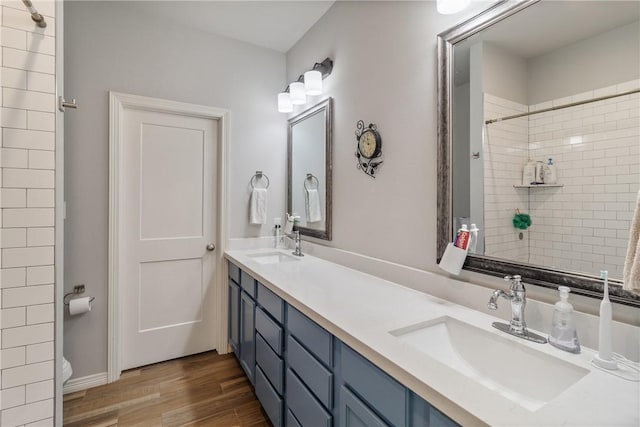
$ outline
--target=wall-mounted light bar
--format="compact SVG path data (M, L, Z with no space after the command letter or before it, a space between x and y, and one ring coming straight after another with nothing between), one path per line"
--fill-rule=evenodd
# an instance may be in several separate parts
M278 94L278 111L284 113L288 113L293 111L293 105L302 105L306 103L306 96L316 96L322 94L323 88L323 79L332 73L333 65L333 61L329 58L327 58L320 63L315 63L312 69L299 76L298 80L289 84L285 90Z

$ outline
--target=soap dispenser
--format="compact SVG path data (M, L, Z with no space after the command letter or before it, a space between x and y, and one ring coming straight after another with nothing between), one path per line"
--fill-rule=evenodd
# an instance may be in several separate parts
M549 343L555 347L571 353L580 353L581 350L577 335L573 313L573 307L568 301L568 295L571 288L564 286L558 287L560 299L555 305L553 317L551 334L549 337Z

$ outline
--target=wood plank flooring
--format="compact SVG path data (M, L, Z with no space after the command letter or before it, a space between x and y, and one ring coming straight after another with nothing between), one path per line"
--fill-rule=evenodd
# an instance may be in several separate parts
M271 426L255 396L251 385L233 354L219 355L214 351L125 371L117 382L70 394L64 395L64 425L69 427L154 426L219 426L223 427L240 426Z

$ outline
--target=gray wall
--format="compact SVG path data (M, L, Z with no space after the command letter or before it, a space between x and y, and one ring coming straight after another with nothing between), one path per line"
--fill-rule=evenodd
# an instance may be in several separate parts
M470 217L470 152L470 84L469 83L454 87L454 95L453 113L456 119L453 128L452 136L453 140L452 147L452 168L457 171L452 176L452 213L453 217Z
M76 98L80 108L65 114L65 190L67 205L65 228L65 292L80 282L86 284L88 294L96 297L93 311L85 315L64 318L64 355L73 364L74 378L107 371L107 272L108 224L108 90L231 109L230 186L230 237L245 237L271 234L271 224L260 227L248 225L249 180L256 170L262 170L270 177L269 216L282 216L285 206L286 136L286 116L277 112L275 95L285 87L285 55L237 41L173 26L140 14L119 2L65 2L65 96Z
M637 79L640 74L640 52L637 48L637 41L640 37L640 22L637 21L591 38L583 40L532 59L528 60L528 90L529 104L534 104L553 99L605 87L619 83Z
M290 80L295 78L313 63L327 56L334 58L334 72L324 81L328 96L334 96L333 240L322 244L426 270L436 271L436 50L437 34L472 15L484 4L473 3L471 9L451 17L437 14L434 2L336 2L322 18L287 54L287 73ZM355 134L357 120L376 124L381 135L384 160L374 180L356 169Z
M490 43L484 41L482 52L483 74L483 92L486 93L523 104L528 104L527 83L528 76L527 63L523 58L517 55Z

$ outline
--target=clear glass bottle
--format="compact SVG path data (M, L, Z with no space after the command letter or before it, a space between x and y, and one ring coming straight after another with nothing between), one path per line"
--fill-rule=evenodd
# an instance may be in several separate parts
M549 337L549 343L555 347L571 353L580 353L581 349L579 343L573 313L573 306L568 301L569 288L565 286L559 286L560 301L555 304L555 308L553 316L551 334Z

